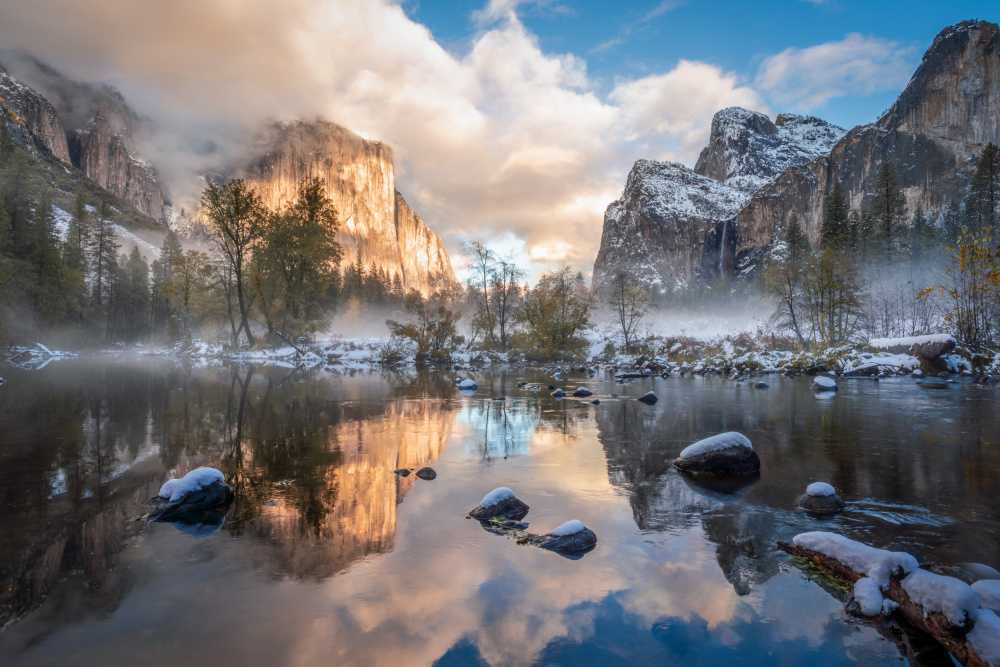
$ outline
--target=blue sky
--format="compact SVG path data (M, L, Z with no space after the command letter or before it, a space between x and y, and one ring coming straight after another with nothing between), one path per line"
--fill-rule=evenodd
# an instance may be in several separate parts
M537 36L543 50L554 53L571 53L585 60L589 74L609 91L617 77L633 77L670 70L681 59L707 62L741 75L746 82L752 82L762 60L789 47L802 48L843 39L851 33L880 38L905 51L905 62L914 69L927 46L942 28L966 19L1000 20L1000 7L994 2L959 0L928 2L825 0L794 0L746 2L690 0L644 0L629 2L608 2L597 0L558 0L547 2L518 4L516 11L522 23ZM404 10L416 21L427 26L440 44L454 53L463 53L484 25L475 18L485 4L479 0L403 2ZM853 92L816 107L783 106L780 99L769 100L777 111L808 112L845 127L870 122L892 103L901 89L887 81L886 89L871 93Z

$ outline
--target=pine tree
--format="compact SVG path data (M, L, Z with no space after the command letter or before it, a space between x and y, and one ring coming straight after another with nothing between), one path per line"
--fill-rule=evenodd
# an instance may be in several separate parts
M900 234L905 223L906 203L895 167L889 160L883 160L880 165L874 189L875 196L870 211L874 219L877 245L877 249L883 260L891 260L901 245Z
M826 201L822 233L822 248L827 249L842 249L847 245L849 236L848 225L849 208L846 194L840 181L836 180Z
M917 205L910 227L910 260L913 265L920 265L937 243L937 230L931 221L926 218L922 205Z
M118 251L120 246L117 242L111 218L111 207L106 199L102 199L97 209L97 217L94 229L94 294L93 301L95 313L99 322L106 313L107 315L110 290L110 285L116 281L118 276Z
M976 233L987 231L992 234L996 228L998 208L1000 204L1000 149L990 141L980 154L976 170L969 188L969 193L966 206L966 214L969 218L970 228Z
M792 212L789 218L785 238L788 249L789 259L792 261L798 261L804 259L811 251L811 245L800 224L797 212Z
M943 223L945 239L946 243L951 244L957 243L959 237L963 226L963 213L961 205L954 199L949 202L944 214Z

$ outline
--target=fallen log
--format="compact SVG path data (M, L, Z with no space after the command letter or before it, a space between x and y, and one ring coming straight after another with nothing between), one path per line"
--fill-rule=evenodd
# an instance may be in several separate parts
M888 588L882 592L884 597L896 603L899 611L909 623L931 636L952 654L959 663L968 667L990 667L989 663L971 650L966 641L966 635L973 627L972 619L967 619L962 625L957 625L949 620L943 613L936 611L928 611L912 600L901 584L908 574L900 570L890 573ZM778 541L778 548L794 556L808 561L814 565L832 573L838 578L853 584L864 576L836 559L819 552L787 542Z

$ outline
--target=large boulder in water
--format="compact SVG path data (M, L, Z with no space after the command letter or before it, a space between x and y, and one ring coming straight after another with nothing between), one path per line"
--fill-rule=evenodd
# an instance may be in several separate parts
M921 360L931 362L935 361L944 354L946 354L954 350L957 344L955 339L950 336L928 336L913 345L913 354Z
M186 521L199 522L205 514L219 508L226 507L234 500L234 494L231 488L225 483L223 474L214 468L202 467L189 472L184 478L168 480L162 487L155 501L157 508L148 517L150 521L164 521L171 522Z
M727 432L704 439L685 448L674 462L674 466L681 472L697 475L712 476L727 476L750 475L760 472L760 459L753 449L750 440L738 432Z
M478 506L468 512L469 517L482 521L489 521L490 519L502 517L508 519L521 520L528 512L529 506L517 499L512 490L507 487L498 487L485 496Z
M843 510L847 505L838 497L833 486L822 482L815 482L807 486L806 493L796 499L796 506L807 511L820 514L837 512Z

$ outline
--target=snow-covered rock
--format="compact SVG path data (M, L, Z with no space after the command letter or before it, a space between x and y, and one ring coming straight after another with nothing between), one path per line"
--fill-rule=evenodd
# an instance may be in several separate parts
M825 376L816 376L812 381L811 386L814 391L837 391L838 387L834 380Z
M483 521L488 521L495 518L502 517L506 519L521 520L527 513L530 507L517 498L509 487L499 487L484 496L479 505L474 508L468 513L470 517Z
M220 471L210 467L201 467L187 473L183 478L169 480L162 485L158 494L159 498L164 498L172 502L176 501L189 492L200 489L214 482L225 482L225 475Z
M591 391L585 387L579 387L573 392L573 396L584 397L592 395Z
M674 465L680 472L718 476L750 475L758 473L760 468L760 460L747 437L737 432L727 432L704 439L686 447L674 461Z
M925 612L940 612L952 623L957 626L963 626L971 615L980 605L979 597L971 586L956 578L939 575L922 569L916 569L906 576L901 583L903 589L914 602L922 606Z
M703 439L685 448L680 454L680 458L690 458L711 452L724 450L737 447L752 450L752 444L748 438L739 432L726 432Z
M835 512L844 509L845 505L836 493L834 487L827 483L821 482L815 482L808 485L805 494L796 499L796 505L801 508L810 512L820 513Z
M834 487L828 483L820 482L815 482L808 485L805 493L810 496L817 497L831 496L836 495Z
M572 535L585 529L584 524L578 520L571 520L562 524L548 534L555 536L561 536Z
M459 383L459 389L464 390L475 390L479 388L476 382L470 379L466 379Z
M658 400L658 399L654 392L649 391L641 397L636 400L638 400L649 405L655 404Z
M1000 614L1000 580L980 580L972 584L971 587L977 594L980 600L980 607L990 609Z
M713 119L710 137L697 162L695 171L748 193L752 193L781 174L787 168L794 165L802 165L819 156L828 154L834 145L846 134L846 130L814 117L807 117L790 114L780 114L774 123L764 114L732 106L717 112Z
M918 569L918 563L912 555L902 552L892 552L871 547L834 533L819 531L797 534L792 541L797 546L812 550L837 560L853 570L872 579L883 590L888 589L890 573L902 574L910 573Z

